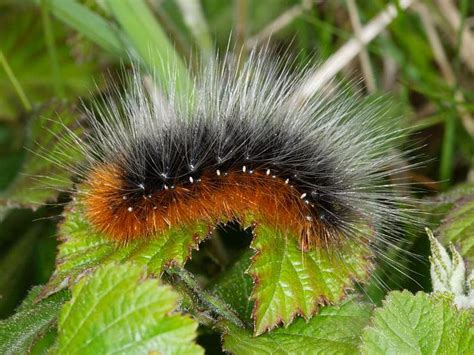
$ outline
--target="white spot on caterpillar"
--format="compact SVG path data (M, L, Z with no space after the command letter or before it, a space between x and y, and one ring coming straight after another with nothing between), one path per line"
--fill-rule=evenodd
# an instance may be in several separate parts
M128 209L128 212L132 212L133 210L133 208L132 207L128 207L127 211Z
M168 190L169 188L165 183L163 186L165 190Z
M123 196L122 197L123 200L127 200L127 196L125 195Z
M218 168L216 171L217 176L221 176L221 172Z
M246 170L246 168L245 164L242 168L242 170L245 174Z
M157 208L157 206L155 206L154 205L153 210L156 210Z
M304 199L307 195L308 194L304 193L300 196L300 199Z
M285 182L285 184L288 184L289 183L289 179L286 179Z
M151 198L153 196L150 194L149 193L148 198Z
M194 182L193 176L192 178L190 175L189 180L192 185Z
M270 169L267 169L266 171L266 175L269 176L271 172Z
M141 184L138 184L138 187L143 190L145 190L145 187L143 183L139 183Z
M190 164L189 167L191 171L194 171L195 170L195 166L192 164Z
M313 220L312 216L306 216L306 220L311 221Z

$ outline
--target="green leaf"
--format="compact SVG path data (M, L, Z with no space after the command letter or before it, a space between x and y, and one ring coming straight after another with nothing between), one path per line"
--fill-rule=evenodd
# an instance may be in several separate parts
M454 206L447 214L444 218L441 225L436 232L440 237L441 240L444 244L449 242L456 243L459 247L460 253L465 257L468 262L473 263L474 261L474 194L471 194L459 199L455 202Z
M38 236L38 234L41 230L41 226L35 225L28 229L24 235L18 236L18 241L0 255L0 316L3 317L10 314L12 310L28 288L28 278L31 274L31 261ZM5 223L1 226L5 227Z
M376 309L372 321L372 325L364 330L362 352L368 354L472 354L474 350L474 330L471 326L472 316L470 311L458 311L452 304L452 299L445 297L433 297L421 292L414 295L407 291L400 292L391 292L383 303L383 307Z
M64 134L65 127L79 135L82 130L77 122L77 112L71 107L63 103L55 102L46 106L34 116L30 129L30 151L23 164L20 174L10 187L1 197L11 203L26 207L36 208L46 202L55 201L60 191L68 190L72 184L70 177L71 171L68 166L77 164L82 158L79 148L74 148L75 143L72 136Z
M465 196L474 194L474 184L463 183L465 184L459 184L452 188L448 191L426 199L426 203L423 204L424 209L428 214L429 220L431 220L434 227L439 225L442 217L449 212L449 210L453 208L453 206Z
M85 6L73 0L49 0L49 7L58 20L62 21L110 53L118 56L126 57L126 46L123 45L124 34L119 29L115 28L106 20L99 15L90 10Z
M30 292L28 296L19 307L14 315L7 319L0 322L0 353L5 354L15 354L28 353L31 348L40 337L52 327L62 304L68 297L68 293L65 291L58 293L38 303L34 302L41 290L41 287L35 287Z
M26 209L11 209L7 216L0 224L0 319L11 315L18 304L24 297L33 284L41 284L47 281L54 269L54 263L56 251L54 236L56 234L55 223L50 217L57 214L57 209L42 208L36 212Z
M187 93L192 87L192 83L187 69L184 63L175 50L168 37L154 17L144 0L124 0L120 1L108 0L107 2L108 6L115 18L119 23L143 61L152 72L165 84L173 80L178 90L182 93ZM170 75L170 68L173 73ZM176 75L175 79L172 75Z
M358 303L351 301L338 306L331 306L323 307L317 315L307 322L300 318L286 328L276 329L269 333L255 337L248 331L233 327L224 337L224 349L235 354L355 354L359 345L362 330L369 322L371 308L368 304Z
M36 103L48 101L55 95L54 84L54 77L51 71L51 62L45 42L43 24L37 7L27 4L23 6L2 6L2 21L0 21L0 49L3 54L27 99L34 107ZM93 79L98 72L98 61L84 61L80 62L72 55L71 40L71 34L67 32L62 24L53 21L52 26L59 67L59 74L64 87L67 98L75 99L80 96L96 90ZM0 73L0 119L16 120L19 116L20 100L15 89L2 67Z
M139 240L130 242L125 245L110 241L93 227L86 219L81 206L73 203L65 212L65 219L60 228L59 233L62 243L60 244L56 268L45 289L44 295L56 292L60 289L74 284L77 280L87 272L107 262L113 261L120 262L130 261L142 265L147 265L149 274L159 275L166 265L172 264L183 266L185 262L191 255L192 249L197 247L200 241L209 236L210 230L207 225L198 221L190 225L177 226L160 235L155 235Z
M214 282L210 288L211 291L221 298L233 308L242 319L246 321L251 319L253 304L250 297L253 287L253 282L251 277L246 273L251 261L252 251L248 251L242 255L239 259Z
M154 352L166 354L203 354L202 349L192 341L196 338L197 323L187 316L174 313L180 297L168 286L160 285L158 280L148 279L144 280L144 269L130 263L118 265L112 263L102 267L92 274L84 278L73 287L71 301L65 304L59 316L57 354L140 354Z
M347 289L351 287L353 280L362 280L366 278L370 264L368 248L362 243L354 241L345 241L333 249L316 248L312 250L303 252L298 246L298 236L288 235L278 230L263 225L256 228L254 239L251 246L257 251L249 270L255 284L252 297L255 301L253 315L255 323L254 331L256 335L273 328L280 323L289 324L297 314L309 319L317 310L320 304L338 302L346 293Z

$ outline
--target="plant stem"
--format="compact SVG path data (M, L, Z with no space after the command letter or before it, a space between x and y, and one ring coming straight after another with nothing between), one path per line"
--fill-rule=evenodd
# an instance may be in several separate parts
M41 13L43 25L46 44L47 44L48 52L50 58L53 77L53 82L55 90L57 96L63 98L64 96L64 90L61 78L59 66L54 38L49 13L49 7L48 0L41 0Z
M200 319L205 314L205 320L204 324L212 323L211 319L215 319L214 327L221 319L226 320L240 327L245 328L247 326L237 315L224 301L204 290L202 290L191 273L185 269L173 266L165 270L165 273L168 277L170 282L186 293L191 299L196 309L190 311L198 314ZM207 314L202 311L208 311Z
M456 124L456 118L454 110L447 112L447 116L445 121L444 134L442 146L441 158L440 169L440 178L444 187L448 187L450 184L450 180L452 176L453 160L455 146Z
M243 63L247 55L245 45L247 34L247 26L248 4L248 0L234 0L234 10L235 32L235 49L239 56L239 70Z
M0 50L0 63L3 68L5 71L17 94L21 101L23 106L26 111L31 111L32 107L31 104L27 98L21 86L8 63L8 62L3 53L4 52Z

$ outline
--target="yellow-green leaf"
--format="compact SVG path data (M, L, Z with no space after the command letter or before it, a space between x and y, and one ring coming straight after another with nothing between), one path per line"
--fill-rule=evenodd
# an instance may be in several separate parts
M239 354L355 354L360 343L360 337L363 329L369 321L371 306L367 304L351 301L338 306L329 306L321 308L319 314L313 317L310 321L306 322L302 319L297 320L287 328L280 328L254 338L251 332L233 327L224 337L224 349L232 353Z
M58 343L56 351L59 354L143 354L154 352L164 354L202 354L203 350L195 343L197 323L187 316L174 313L180 297L168 286L161 285L158 280L144 279L145 272L141 267L128 263L123 265L110 264L103 266L91 275L84 278L73 287L71 300L63 308L60 314L58 328Z
M468 262L473 263L474 261L474 194L470 194L458 199L453 207L444 218L439 228L436 232L444 243L452 242L459 246L460 253L465 257Z
M414 295L407 291L396 291L389 294L382 307L375 310L371 326L364 330L362 352L364 354L474 354L474 329L471 325L472 317L470 310L458 311L452 303L452 299L444 297L434 297L422 292Z
M280 323L289 324L297 314L309 319L315 313L321 304L338 302L346 293L347 289L351 287L353 280L362 280L366 278L370 264L370 252L364 244L352 239L327 248L315 248L309 251L303 251L299 248L298 237L267 226L262 225L257 227L251 247L257 251L249 270L255 284L252 294L255 304L253 313L254 321L254 330L257 335L275 327Z
M53 293L62 288L72 285L85 273L107 262L120 262L131 261L137 264L147 265L149 274L159 275L167 264L173 263L182 266L190 256L193 249L205 238L209 235L210 231L207 225L199 221L189 225L177 226L168 230L164 233L150 236L125 244L119 244L108 239L94 228L86 219L82 207L78 204L73 204L65 211L65 219L60 228L59 233L62 243L60 244L56 268L44 291L44 295Z

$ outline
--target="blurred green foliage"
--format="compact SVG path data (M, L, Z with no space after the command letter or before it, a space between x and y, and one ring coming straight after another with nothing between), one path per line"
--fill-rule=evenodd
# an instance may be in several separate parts
M122 1L62 0L0 1L0 229L0 317L11 315L33 285L44 284L53 272L57 245L55 237L63 202L67 202L68 195L59 196L60 205L38 207L29 202L55 202L58 192L51 191L45 195L35 195L35 186L39 183L30 176L58 174L38 163L37 143L45 139L37 130L56 117L51 113L61 111L61 117L78 115L73 109L80 101L107 93L107 84L102 75L107 71L115 73L132 58L147 67L162 67L149 48L170 56L164 58L164 63L174 63L184 84L189 80L185 62L193 65L190 54L209 52L209 48L200 48L206 43L215 43L215 51L242 46L278 17L301 4L298 0L232 1L201 0L204 27L194 28L186 20L186 9L175 0ZM425 3L434 21L455 78L452 84L441 69L423 23L416 9L404 11L373 41L367 46L376 85L374 96L384 95L398 114L401 127L409 127L412 134L404 143L406 149L423 145L411 159L425 163L410 174L409 178L426 189L424 200L436 213L426 222L437 227L445 210L441 212L443 196L438 193L474 181L474 139L465 128L461 115L474 116L474 72L462 54L461 31L452 28L439 9L429 1ZM271 36L269 47L276 56L294 52L300 65L321 63L338 50L354 33L347 10L346 1L316 1L285 26ZM405 247L422 259L406 266L407 272L392 280L390 273L382 271L379 276L388 288L407 288L414 292L427 286L426 281L429 277L426 258L429 253L427 239L410 241ZM366 23L384 9L388 0L357 1L361 22ZM340 81L356 80L364 76L357 58L338 75ZM474 15L474 6L466 0L459 2L459 14L462 26L468 28ZM378 302L387 290L373 290L369 284L366 292ZM221 293L225 293L214 274L204 276ZM203 251L212 254L220 247L215 245L205 245ZM364 80L356 82L356 88L365 91ZM227 249L243 249L237 244L226 244ZM231 267L232 262L228 261L216 269ZM243 278L243 267L233 278ZM52 130L59 134L61 127L53 125ZM169 79L164 72L158 74L165 80ZM57 99L61 99L61 109L57 108ZM244 9L243 15L238 13L239 6ZM152 43L146 41L151 35Z

